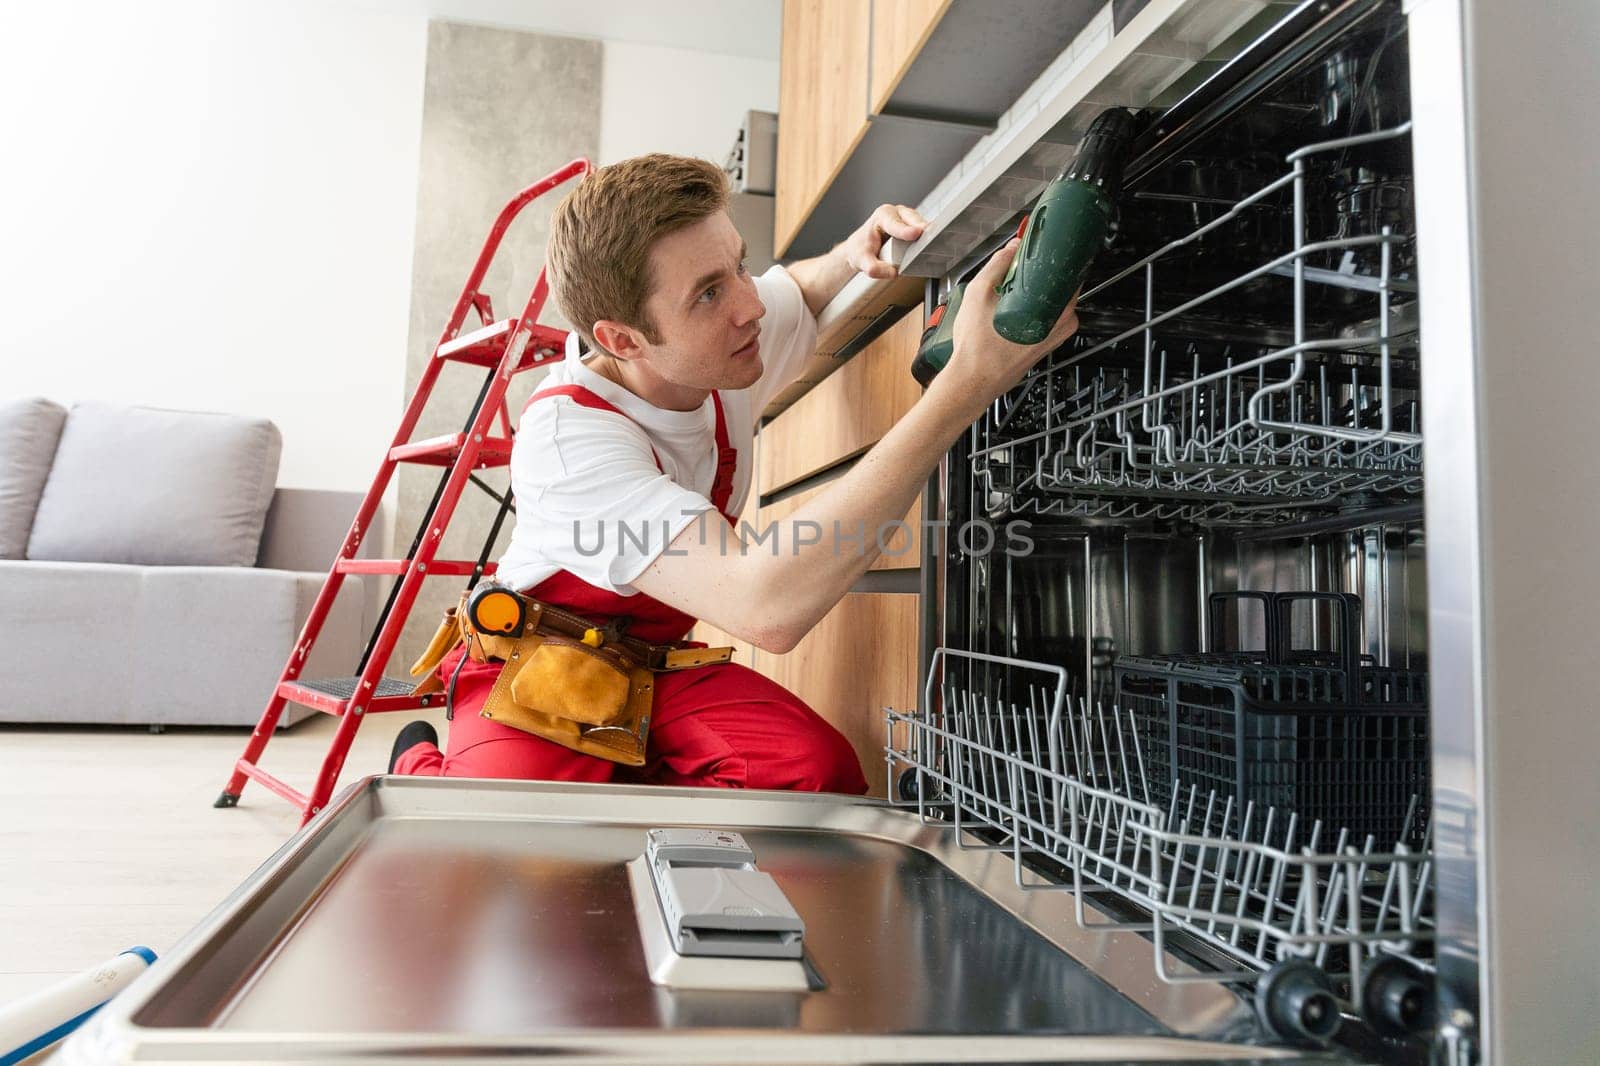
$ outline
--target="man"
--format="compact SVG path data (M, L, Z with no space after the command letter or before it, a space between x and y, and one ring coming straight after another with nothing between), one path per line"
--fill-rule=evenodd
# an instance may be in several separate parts
M885 204L832 252L751 278L743 268L744 245L726 212L727 188L722 172L706 161L654 154L601 168L582 181L555 209L547 258L553 293L574 329L563 360L540 385L521 417L510 466L518 519L496 580L600 624L626 616L629 634L655 643L679 640L699 618L773 653L787 652L841 599L879 553L873 532L902 516L953 441L1034 363L1077 328L1071 307L1047 341L1032 348L1010 344L991 329L994 291L1015 251L1015 241L993 257L967 291L949 364L912 410L851 468L780 525L775 544L746 545L748 530L733 528L753 480L752 441L761 409L793 379L815 346L815 315L857 271L884 279L896 271L877 257L885 237L916 240L925 222L910 208ZM866 787L855 753L841 735L793 694L743 665L728 663L657 675L646 765L633 779L668 784L863 792ZM473 661L457 649L438 669L452 685L454 714L446 753L427 723L410 724L397 739L390 769L409 774L593 781L613 780L619 765L479 716L503 664ZM797 528L833 530L868 531L843 552L829 538L795 537Z

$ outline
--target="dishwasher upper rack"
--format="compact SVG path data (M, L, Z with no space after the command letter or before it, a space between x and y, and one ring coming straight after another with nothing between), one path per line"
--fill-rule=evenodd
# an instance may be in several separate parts
M1145 303L1135 325L1055 355L1036 368L977 424L969 461L991 515L1034 513L1076 518L1185 519L1213 524L1276 524L1322 510L1421 493L1421 426L1416 391L1395 381L1400 342L1416 334L1409 307L1397 312L1397 302L1415 291L1415 278L1395 275L1395 253L1415 240L1378 217L1325 240L1306 240L1311 160L1409 136L1408 121L1395 127L1306 145L1287 155L1289 169L1190 232L1165 244L1082 295L1087 310L1099 294L1142 273ZM1292 248L1164 311L1156 308L1158 270L1183 270L1179 257L1198 242L1292 193ZM1185 317L1224 308L1231 293L1276 277L1288 280L1293 324L1287 345L1203 353L1198 343L1168 337ZM1307 320L1307 285L1330 286L1373 296L1372 315L1327 335L1313 335ZM1355 269L1370 259L1372 272Z
M1305 832L1295 811L1246 805L1215 792L1173 785L1164 804L1150 786L1138 731L1125 711L1069 696L1064 669L1013 658L939 647L934 654L921 710L886 709L886 760L898 803L914 807L925 821L979 834L962 845L1010 853L1016 885L1026 890L1072 890L1077 922L1086 929L1143 933L1151 939L1157 975L1166 982L1215 981L1257 985L1256 1002L1268 1031L1292 1041L1320 1034L1303 1032L1291 990L1309 981L1385 1035L1416 1034L1429 1027L1435 929L1431 826L1406 825L1402 838L1422 842L1379 851L1376 840L1316 822ZM1174 949L1200 964L1192 970L1168 965ZM1407 822L1427 820L1416 797L1406 811ZM938 689L934 682L946 675L963 675ZM1089 910L1090 898L1110 904Z

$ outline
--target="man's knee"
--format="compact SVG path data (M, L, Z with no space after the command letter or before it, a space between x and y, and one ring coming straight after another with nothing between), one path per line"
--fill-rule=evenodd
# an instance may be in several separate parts
M868 789L856 753L846 738L795 694L770 679L737 663L687 671L681 679L665 673L658 701L665 695L675 710L657 704L659 750L670 775L658 775L663 781L780 790L862 794Z
M794 767L796 781L788 786L792 790L862 794L868 790L855 749L841 733L819 717L815 721L815 727L798 738L803 749Z

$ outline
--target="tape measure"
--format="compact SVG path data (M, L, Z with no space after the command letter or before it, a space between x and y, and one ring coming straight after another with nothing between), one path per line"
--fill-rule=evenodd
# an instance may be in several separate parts
M502 635L520 634L526 622L526 606L522 597L510 589L503 586L490 583L481 586L474 590L467 602L467 616L469 624L479 633Z

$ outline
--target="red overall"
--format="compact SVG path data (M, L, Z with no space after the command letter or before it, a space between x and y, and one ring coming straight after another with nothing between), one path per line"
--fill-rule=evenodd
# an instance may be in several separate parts
M397 761L395 772L414 775L603 782L618 779L672 785L865 793L867 786L854 751L844 737L794 694L745 666L733 662L655 675L656 690L645 766L637 770L579 752L479 716L502 664L461 662L465 649L457 649L443 660L438 671L447 685L454 676L454 711L445 754L428 742L409 748ZM681 639L696 619L643 594L623 598L562 570L526 593L600 623L625 614L631 619L629 634L656 644ZM730 443L720 396L713 392L718 463L711 502L726 517L738 455ZM583 387L570 385L541 390L528 402L562 394L585 406L623 414L619 409Z

